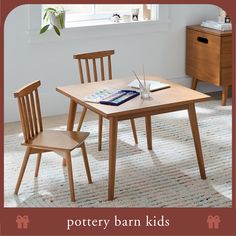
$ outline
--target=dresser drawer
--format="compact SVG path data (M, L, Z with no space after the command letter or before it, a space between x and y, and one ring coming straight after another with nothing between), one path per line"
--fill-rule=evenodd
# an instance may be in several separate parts
M207 34L203 32L194 31L192 30L188 30L187 35L187 50L191 57L196 59L197 60L203 60L208 63L212 63L218 65L220 58L221 42L220 37L213 35Z
M219 86L221 82L220 79L220 54L221 44L220 37L188 29L187 34L187 38L186 73L191 76L199 80L209 82Z

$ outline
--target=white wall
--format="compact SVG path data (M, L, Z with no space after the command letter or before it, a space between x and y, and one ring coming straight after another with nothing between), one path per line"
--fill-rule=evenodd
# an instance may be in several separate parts
M186 25L197 24L206 19L213 19L217 17L218 13L217 7L212 5L169 5L169 18L170 22L167 30L158 32L127 34L129 35L121 34L120 36L92 37L86 38L86 36L64 40L42 40L37 43L29 42L28 25L29 27L28 8L26 4L17 8L10 13L5 24L5 49L4 53L5 57L5 83L4 87L5 111L4 117L6 122L19 120L17 103L13 96L13 92L23 85L37 79L42 80L42 85L40 90L42 111L44 116L67 113L68 109L68 99L56 92L55 87L62 85L77 83L79 81L77 67L72 55L78 52L82 52L107 49L115 49L116 52L113 58L113 77L118 77L131 75L131 69L138 69L144 62L146 73L157 74L189 85L190 80L180 80L178 79L185 76L185 29ZM207 90L213 88L205 86L203 89ZM35 37L43 37L39 35Z

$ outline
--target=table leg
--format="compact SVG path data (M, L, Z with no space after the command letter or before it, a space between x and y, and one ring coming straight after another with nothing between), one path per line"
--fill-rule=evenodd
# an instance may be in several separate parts
M67 122L67 131L73 131L73 129L75 118L77 106L77 103L71 99L70 102L69 112ZM63 166L66 166L66 160L67 159L63 158Z
M118 122L116 117L111 117L109 121L110 122L109 135L109 171L108 190L108 200L113 200L114 198L115 177L116 159L117 138L117 128Z
M67 131L72 131L73 129L75 118L77 106L77 103L71 99L70 102L69 112L67 122Z
M192 131L194 141L197 157L199 168L200 174L202 179L206 179L206 175L205 171L204 162L201 145L200 138L200 136L198 128L197 118L195 109L195 105L194 104L190 104L188 110L189 117Z
M103 118L100 114L99 116L99 120L98 131L98 151L101 151L102 149L102 136L103 122Z
M226 106L227 98L228 98L228 94L229 86L224 86L222 92L222 106Z
M152 150L152 135L151 120L151 116L149 115L147 116L145 116L146 130L147 142L147 146L149 150Z

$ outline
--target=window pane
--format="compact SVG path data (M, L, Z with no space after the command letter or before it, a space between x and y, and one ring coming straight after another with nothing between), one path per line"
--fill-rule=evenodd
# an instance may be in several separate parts
M94 13L93 10L94 9L93 4L60 4L62 5L56 4L45 4L41 6L43 6L43 10L49 7L52 7L58 9L64 9L68 14L89 15Z
M117 13L123 13L121 12L131 13L131 9L136 8L142 9L142 4L96 4L96 13L99 14L103 14L112 13L110 14Z

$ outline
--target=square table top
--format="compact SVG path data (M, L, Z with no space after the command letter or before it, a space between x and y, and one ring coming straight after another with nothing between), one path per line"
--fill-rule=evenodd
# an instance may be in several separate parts
M103 81L87 83L83 84L77 84L60 87L56 88L57 91L63 94L73 100L77 103L107 118L114 116L123 116L128 115L131 113L142 113L149 112L153 110L169 108L186 105L207 100L211 97L210 96L183 86L161 78L157 76L146 76L146 80L154 80L170 84L171 87L150 93L151 98L148 100L142 100L140 95L118 106L112 106L94 103L91 103L83 101L84 97L92 94L99 90L106 89L104 88L113 89L131 89L127 84L135 79L135 77L130 77Z

